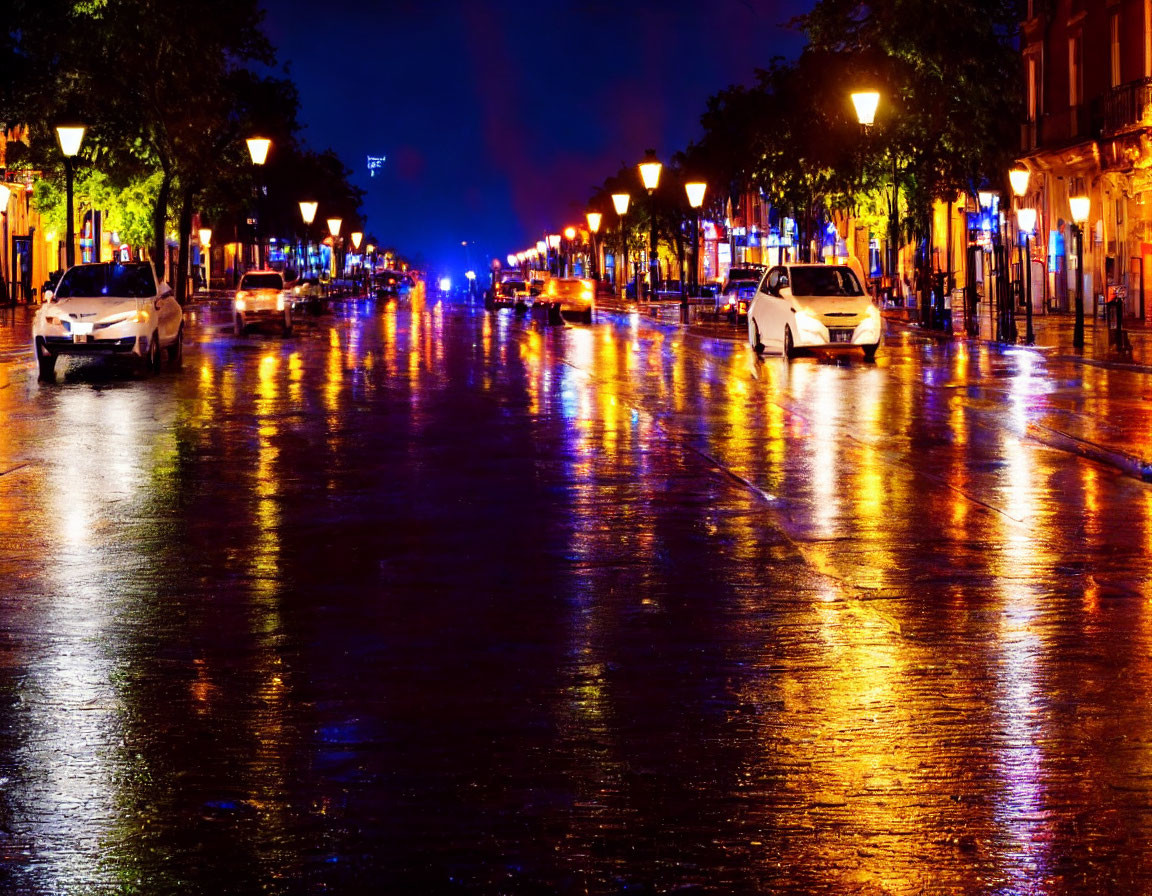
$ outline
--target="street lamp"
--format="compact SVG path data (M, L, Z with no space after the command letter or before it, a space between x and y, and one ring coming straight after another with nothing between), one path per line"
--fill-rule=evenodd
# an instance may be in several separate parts
M599 277L599 262L597 240L597 236L602 220L602 214L598 212L593 212L589 211L586 215L590 235L591 251L591 256L590 273L593 280L598 283Z
M0 295L7 297L8 291L8 264L1 264L8 259L8 224L7 209L11 194L10 188L0 182L0 215L3 219L4 224L0 238ZM13 281L11 299L13 306L16 300L15 285Z
M689 204L693 211L692 247L691 286L692 295L696 293L698 285L699 263L699 211L703 203L707 186L705 182L689 182L684 185ZM682 322L688 323L688 301L682 285Z
M656 219L654 205L649 201L650 232L649 255L649 278L651 297L655 297L660 274L658 254ZM650 197L653 195L659 184L662 168L662 164L656 159L654 151L648 150L645 161L639 164L639 168L642 182Z
M577 230L573 227L569 226L564 230L565 244L566 250L563 254L565 273L566 276L572 276L574 267L572 256L573 256L573 242L576 236Z
M555 268L554 275L558 277L562 276L560 268L560 254L559 250L561 241L561 234L551 234L547 236L547 242L550 253L549 269L552 270L551 258L555 258Z
M1019 241L1019 231L1025 231L1030 234L1035 224L1035 209L1031 209L1031 222L1027 228L1022 227L1022 222L1028 221L1029 215L1021 216L1021 203L1028 190L1030 175L1029 169L1022 167L1009 170L1009 182L1017 204L1017 245L1019 257L1021 280L1019 290L1021 298L1027 297L1026 312L1026 343L1031 344L1033 337L1030 278L1030 251L1026 256L1024 252L1025 246ZM1012 308L1009 315L1013 338L1016 334L1014 317L1015 309L1015 297L1013 297Z
M66 183L66 212L67 216L66 237L66 267L71 268L75 263L74 197L73 190L73 170L72 159L77 155L87 127L80 125L58 125L56 129L60 147L65 159Z
M266 162L271 142L269 138L257 137L251 137L246 140L252 163L260 169ZM257 222L255 232L257 247L257 263L262 270L265 266L265 258L262 240L260 235L261 217L261 209L263 205L264 188L262 172L258 188L256 216Z
M1035 231L1037 212L1035 208L1018 208L1017 213L1017 226L1024 239L1021 261L1023 272L1025 264L1030 265L1030 237ZM1024 274L1026 308L1026 337L1025 342L1030 345L1034 343L1033 318L1030 271Z
M869 90L853 92L851 98L854 105L859 124L864 127L871 127L874 122L880 96L877 91Z
M200 228L198 232L202 254L204 258L205 274L204 282L206 290L210 290L210 255L212 231L208 228Z
M314 201L301 201L298 203L305 228L305 238L303 248L304 255L302 268L306 268L309 273L311 272L310 255L310 239L309 228L314 221L318 206L318 203Z
M620 225L624 272L625 277L621 279L619 270L617 270L616 276L623 298L625 291L625 282L627 275L628 256L627 237L623 221L630 204L630 194L624 193L616 193L611 196L615 210L620 220ZM639 300L639 274L638 269L636 273L637 291L637 300Z
M337 270L337 248L342 221L342 218L327 218L327 223L332 240L332 249L330 261L330 276L332 280L336 280Z
M1084 330L1084 294L1083 253L1082 243L1084 227L1088 220L1090 212L1090 198L1086 195L1070 197L1069 201L1070 209L1076 233L1077 251L1077 289L1075 303L1075 319L1073 341L1073 346L1078 349L1082 349L1085 343Z
M350 236L354 251L358 253L359 251L360 244L363 238L363 232L352 232Z

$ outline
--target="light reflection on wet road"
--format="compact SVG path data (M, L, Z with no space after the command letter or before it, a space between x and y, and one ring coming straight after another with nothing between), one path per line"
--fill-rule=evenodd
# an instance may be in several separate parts
M299 327L294 338L236 338L197 321L183 371L143 381L83 365L42 386L9 362L0 394L0 576L0 888L11 893L593 893L685 891L724 893L1136 893L1152 888L1150 723L1152 490L1133 478L1036 440L1036 426L1134 444L1150 429L1143 375L958 344L946 348L896 340L875 365L754 359L745 347L617 316L588 327L545 330L510 313L417 302L380 309L368 303ZM0 321L0 362L27 336L20 315Z

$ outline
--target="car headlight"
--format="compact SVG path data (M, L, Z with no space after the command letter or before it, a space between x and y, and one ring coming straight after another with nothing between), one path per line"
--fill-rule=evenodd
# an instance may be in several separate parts
M823 326L816 317L806 310L799 308L796 312L796 319L798 328L816 336L823 337Z
M277 297L276 307L277 311L283 311L285 306L285 300L282 294Z
M244 298L238 297L235 300L235 307L237 311L242 311L246 310L246 302Z

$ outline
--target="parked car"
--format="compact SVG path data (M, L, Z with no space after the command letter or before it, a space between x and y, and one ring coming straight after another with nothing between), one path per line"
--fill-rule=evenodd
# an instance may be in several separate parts
M733 325L746 322L748 308L766 268L762 265L753 264L730 269L727 278L717 296L717 311L720 316L726 317Z
M178 368L182 361L183 313L169 285L157 279L151 262L103 262L75 265L62 275L54 290L45 293L46 302L37 310L33 322L33 345L41 378L52 378L59 355L97 355L132 359L142 371L151 372L159 369L160 351L166 351L170 365Z
M534 299L533 306L541 306L559 314L561 318L574 318L588 324L593 322L595 302L595 283L589 278L551 278L545 282L542 292Z
M866 359L873 359L882 340L883 326L880 311L868 296L855 272L848 265L808 264L797 263L772 267L763 276L748 311L748 342L757 353L767 349L779 351L787 358L792 358L801 349L818 349L823 351L862 350Z
M377 291L379 297L399 297L408 293L414 285L410 277L399 271L386 269L380 272L377 277L378 286Z
M234 332L239 335L244 333L251 327L261 324L274 324L279 326L284 335L290 335L293 327L292 306L292 296L285 290L283 277L280 272L273 270L261 270L244 273L234 298Z
M489 291L490 299L488 304L491 308L514 307L518 301L523 302L528 294L528 285L523 279L515 278L507 278L495 286L494 290Z
M318 278L308 277L295 282L290 288L292 299L293 313L300 313L320 314L327 310L327 298L324 290Z

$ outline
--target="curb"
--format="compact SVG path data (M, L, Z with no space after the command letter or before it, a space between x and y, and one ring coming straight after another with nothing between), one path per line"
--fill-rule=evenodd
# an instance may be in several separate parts
M1028 423L1026 429L1027 435L1039 442L1053 448L1075 454L1117 469L1126 474L1147 482L1152 482L1152 464L1117 449L1111 449L1062 432L1038 423Z

